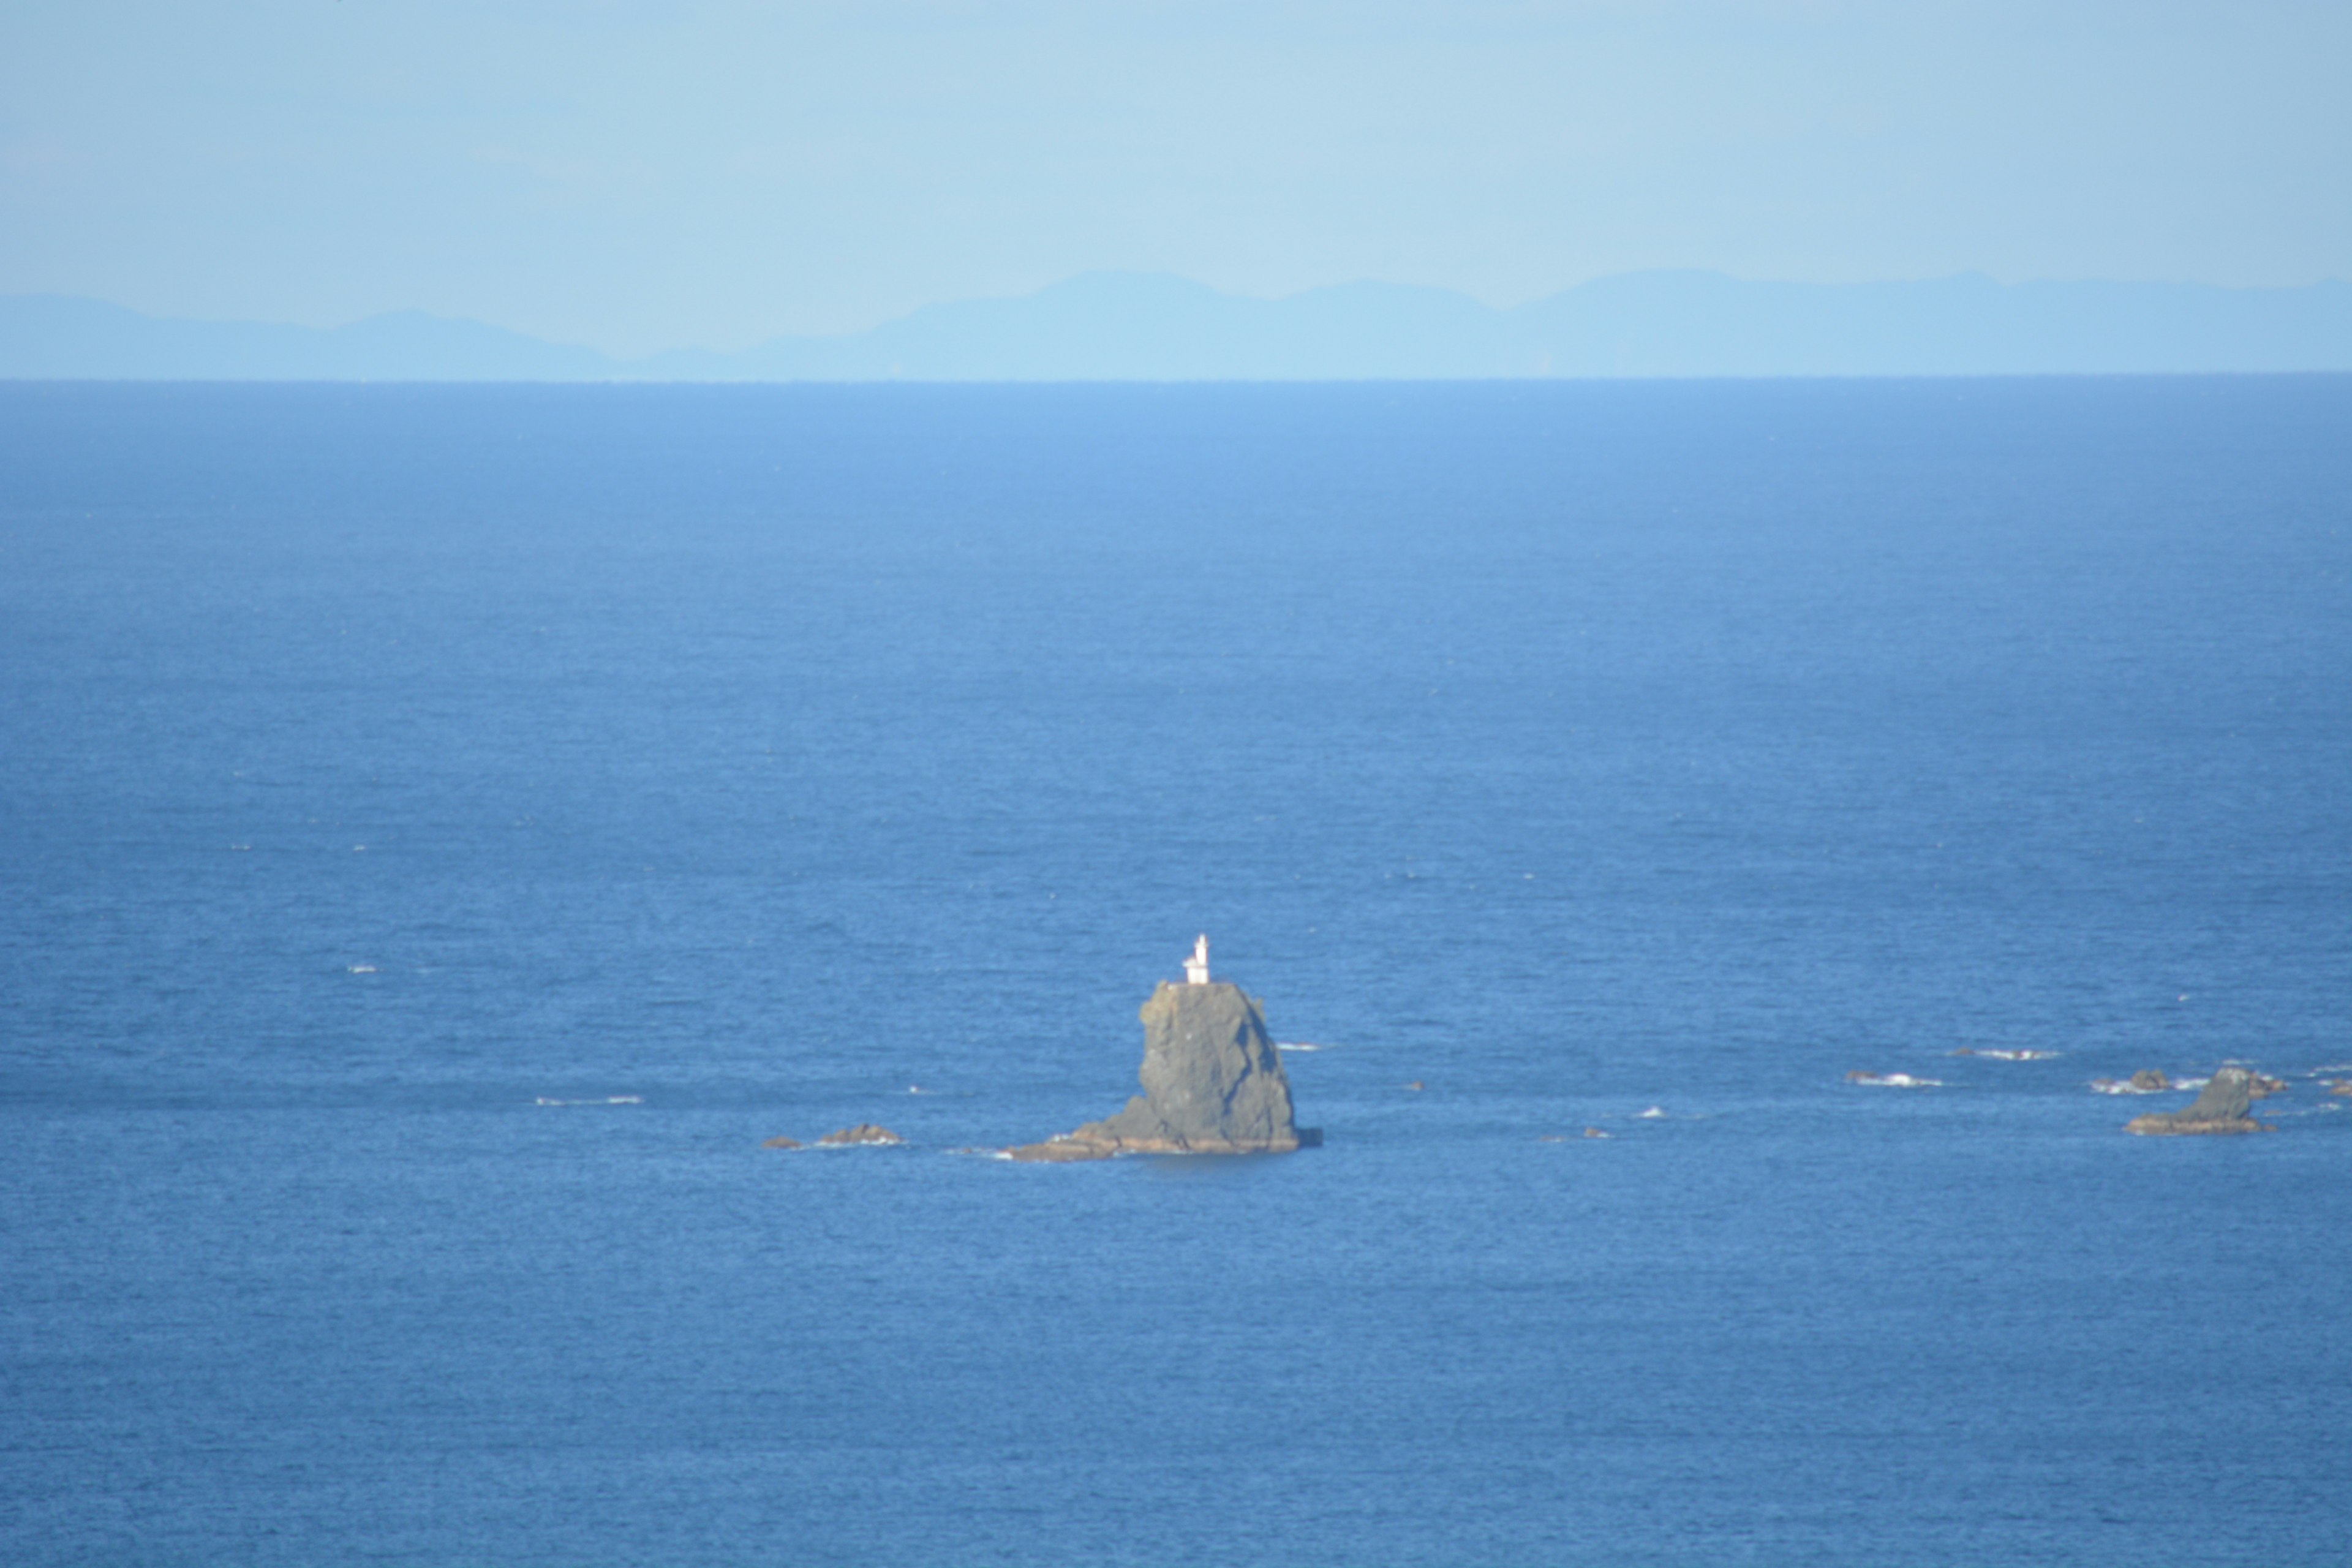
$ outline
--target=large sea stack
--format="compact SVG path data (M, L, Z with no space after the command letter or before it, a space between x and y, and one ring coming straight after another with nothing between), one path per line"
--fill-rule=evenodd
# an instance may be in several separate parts
M1319 1142L1319 1132L1296 1127L1289 1088L1279 1053L1266 1031L1259 1003L1234 984L1208 981L1204 937L1188 966L1187 984L1160 984L1141 1009L1146 1047L1139 1075L1144 1094L1132 1098L1123 1111L1058 1138L1009 1151L1015 1160L1083 1161L1132 1154L1227 1154L1286 1152Z
M2252 1100L2267 1087L2245 1068L2226 1067L2216 1070L2195 1101L2182 1110L2141 1116L2128 1122L2125 1131L2142 1135L2231 1134L2269 1131L2268 1125L2252 1119L2249 1113Z

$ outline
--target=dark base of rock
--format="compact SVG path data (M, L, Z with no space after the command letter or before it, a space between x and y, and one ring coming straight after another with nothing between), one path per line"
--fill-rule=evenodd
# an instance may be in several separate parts
M1142 1155L1181 1156L1224 1156L1286 1153L1323 1145L1321 1128L1296 1128L1290 1137L1244 1142L1220 1140L1099 1135L1083 1128L1071 1134L1004 1151L1011 1159L1026 1163L1076 1163Z
M2194 1120L2187 1118L2182 1112L2138 1117L2127 1123L2125 1131L2137 1135L2227 1135L2273 1131L2273 1126L2247 1118Z

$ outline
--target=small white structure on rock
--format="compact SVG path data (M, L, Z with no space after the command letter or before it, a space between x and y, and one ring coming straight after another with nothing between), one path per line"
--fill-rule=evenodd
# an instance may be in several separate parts
M1204 985L1210 983L1208 940L1204 933L1198 936L1194 950L1184 964L1187 984Z

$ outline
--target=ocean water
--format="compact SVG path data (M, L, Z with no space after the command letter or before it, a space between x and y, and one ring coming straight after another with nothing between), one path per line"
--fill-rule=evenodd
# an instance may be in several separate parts
M2352 1108L2325 1084L2352 1073L2352 378L1445 386L699 388L0 387L0 1558L16 1564L2336 1564L2352 1555ZM1201 932L1265 1006L1319 1150L1281 1159L1024 1167L966 1152L1067 1130L1132 1092L1142 999ZM2143 1141L2092 1080L2151 1067L2193 1079L2232 1059L2285 1079L2262 1138ZM870 1120L907 1147L783 1153L760 1144ZM1855 1069L1941 1080L1915 1090L1849 1083Z

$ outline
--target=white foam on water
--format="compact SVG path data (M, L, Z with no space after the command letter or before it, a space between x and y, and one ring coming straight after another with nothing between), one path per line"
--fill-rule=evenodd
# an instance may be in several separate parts
M373 974L378 973L378 969L376 965L362 963L346 966L349 973L356 974Z
M1654 1105L1638 1113L1640 1119L1664 1119L1667 1114L1662 1108Z

